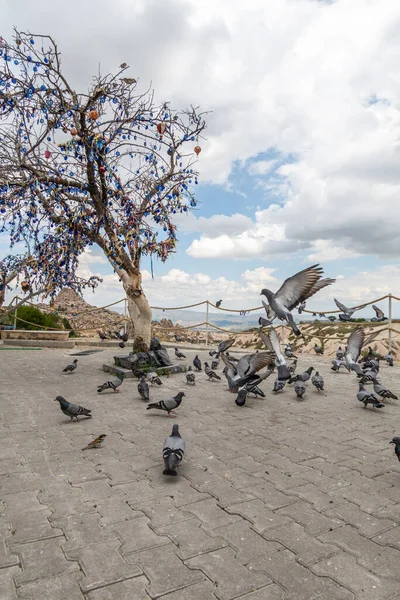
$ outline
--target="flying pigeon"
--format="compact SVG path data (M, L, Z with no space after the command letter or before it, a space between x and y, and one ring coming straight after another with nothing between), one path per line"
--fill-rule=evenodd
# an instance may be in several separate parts
M388 366L393 367L393 355L389 352L385 357L386 362Z
M219 360L213 360L211 365L211 369L214 370L216 370L218 368L219 364Z
M77 422L79 420L78 416L83 416L92 417L90 408L89 410L79 405L68 402L65 398L61 396L57 396L54 401L58 401L62 412L73 420L75 418Z
M357 362L361 349L364 344L365 337L365 333L363 329L357 329L351 333L348 339L347 345L347 349L345 353L345 358L346 366L349 370L353 370L358 376L362 376L363 374L361 367Z
M355 311L359 310L358 306L354 308L349 308L340 302L335 298L334 297L334 301L339 310L343 311L342 312L339 316L339 320L344 321L350 321L350 320L352 316Z
M210 367L207 362L204 362L204 367L205 373L208 377L209 380L216 379L221 380L221 377L214 372Z
M94 448L99 448L102 444L106 436L106 434L101 434L91 442L85 447L81 450L93 449Z
M376 314L376 317L371 318L371 322L381 322L387 320L387 319L384 314L384 313L380 308L375 305L372 305L372 307Z
M290 378L288 382L289 384L301 381L305 383L306 382L310 379L312 372L314 369L314 367L309 367L307 370L300 374L294 376Z
M287 322L291 327L296 336L302 335L296 324L290 311L300 303L307 299L324 287L333 283L336 280L330 279L322 279L323 269L317 264L301 271L286 280L278 291L274 293L265 288L261 291L261 295L265 295L269 301L269 305L278 318Z
M106 382L97 388L97 392L100 393L106 390L106 389L110 389L117 393L120 391L117 388L122 384L123 378L123 374L121 374L121 378L116 378Z
M219 308L221 306L222 302L222 300L218 300L216 303L216 308Z
M395 445L395 453L399 461L400 461L400 437L398 436L395 437L394 436L390 443Z
M72 364L67 365L63 370L63 372L70 373L72 373L77 367L78 359L74 359Z
M277 378L274 382L273 390L272 391L276 393L281 391L284 389L286 382L278 379Z
M381 408L385 406L374 394L366 391L362 383L359 383L359 390L357 394L357 398L359 401L364 403L364 408L367 408L367 405L370 404L375 408Z
M323 355L324 353L324 351L322 347L320 347L316 344L314 344L314 350L317 355Z
M274 361L278 371L278 379L281 381L285 381L290 379L290 372L287 366L285 358L281 352L280 343L278 336L275 329L271 328L267 336L263 332L259 330L259 334L264 344L270 351L271 353L269 365L274 358Z
M164 440L163 449L164 470L163 473L165 475L176 476L177 474L176 468L180 466L184 455L185 443L180 434L178 425L174 423L172 430L171 435Z
M186 374L186 380L188 384L195 385L195 374L192 370L190 365Z
M265 327L272 325L272 323L276 317L276 316L270 305L269 305L263 300L262 299L262 304L265 310L267 317L267 319L260 317L258 322L260 326Z
M298 314L302 314L303 310L306 308L306 301L303 301L299 304L298 309Z
M294 386L294 390L298 399L302 399L306 391L306 386L304 382L300 381L296 381Z
M340 345L336 353L336 357L338 360L342 360L344 357L344 352L341 347Z
M193 364L196 370L198 371L202 371L202 367L201 360L199 358L197 354L193 360Z
M137 387L138 391L140 395L143 400L149 402L149 387L147 383L144 375L143 375L140 380Z
M373 379L373 384L374 392L380 396L382 398L398 400L398 397L382 384L375 379L374 381Z
M259 317L258 323L260 327L268 327L272 325L272 321L266 319L262 317Z
M156 372L148 372L147 374L147 378L151 385L158 385L158 386L162 385L162 382L160 378L157 374Z
M323 378L319 373L318 371L312 376L311 381L312 385L314 385L318 392L323 391L324 391L324 382Z
M176 347L175 350L175 356L179 359L183 359L187 357Z
M215 359L218 359L220 355L222 352L226 352L234 343L235 342L235 338L231 338L231 339L221 341L218 346L217 352L215 355Z
M156 403L152 403L147 406L147 410L152 409L164 410L168 413L168 417L172 417L176 415L173 412L174 409L178 408L182 401L182 398L186 396L184 392L180 392L175 396L161 401Z

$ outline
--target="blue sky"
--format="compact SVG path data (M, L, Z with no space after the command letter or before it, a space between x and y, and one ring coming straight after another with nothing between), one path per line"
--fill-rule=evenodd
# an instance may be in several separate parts
M400 202L400 176L398 153L398 130L400 98L397 58L400 48L400 6L396 0L339 0L335 2L254 0L244 3L237 0L138 0L134 3L97 1L96 8L71 0L67 8L60 2L61 20L51 0L23 1L17 3L7 2L2 15L2 35L7 36L13 25L54 35L62 51L65 71L80 91L86 88L92 72L113 70L124 60L144 88L151 82L159 99L168 99L175 108L195 104L210 112L198 164L200 184L196 189L199 208L186 219L178 218L178 251L165 263L154 261L155 280L151 280L149 260L144 259L144 288L152 304L170 306L223 297L225 307L258 306L261 287L276 288L286 277L312 263L321 262L327 276L337 278L336 284L310 301L310 308L333 309L333 296L352 306L391 292L400 296ZM105 274L104 283L93 296L85 293L85 298L100 305L122 295L121 287L97 249L90 250L81 260L82 274Z

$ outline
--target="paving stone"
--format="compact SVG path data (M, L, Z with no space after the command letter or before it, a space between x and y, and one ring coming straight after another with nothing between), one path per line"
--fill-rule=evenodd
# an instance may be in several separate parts
M176 545L171 544L132 554L126 556L126 561L133 566L139 565L150 582L147 588L147 593L152 597L157 597L190 585L205 579L203 574L198 570L188 568L175 554Z
M101 516L96 512L78 515L72 515L66 518L54 520L52 524L64 532L66 540L62 545L63 551L65 552L84 546L91 544L97 544L105 541L108 539L116 539L112 533L107 531L99 525L98 521Z
M122 545L119 551L123 555L144 550L162 545L169 544L170 540L166 536L158 535L150 528L150 520L146 517L138 518L131 521L127 521L110 525L107 529L115 533L118 537L122 544Z
M214 595L215 587L211 582L205 580L198 583L189 586L185 588L162 596L162 600L216 600L217 597Z
M20 568L16 566L14 566L7 568L0 568L0 598L7 600L16 600L18 598L14 582L14 577L20 572Z
M211 530L217 527L231 523L239 520L240 517L224 510L218 506L215 499L208 499L185 506L184 510L194 515L202 521L206 530Z
M273 484L267 482L263 482L258 485L248 488L249 492L264 502L265 505L271 510L283 507L293 503L297 501L297 498L283 493L277 490Z
M383 545L391 546L400 550L400 527L397 526L374 537L373 541Z
M142 576L132 578L113 584L108 585L90 592L86 596L86 600L145 600L150 598L146 592L146 589L148 582L146 578Z
M379 576L386 577L394 576L400 564L400 552L393 548L386 546L381 546L373 541L359 534L357 530L349 525L346 525L331 532L327 532L321 535L320 539L325 542L335 544L340 548L356 556L359 564Z
M202 492L206 492L208 493L217 499L219 505L224 507L231 504L243 502L249 499L254 499L255 496L251 493L237 490L227 481L220 479L220 480L204 484L198 488Z
M391 500L382 496L377 493L369 493L363 490L358 486L354 485L350 485L339 489L334 490L329 494L336 503L343 499L350 501L360 507L360 509L366 512L373 512L384 507L390 506L395 503Z
M0 569L13 566L18 566L20 563L19 557L10 553L7 546L7 542L11 539L13 531L10 524L2 523L0 521Z
M249 522L242 520L223 527L218 528L213 531L213 536L215 535L223 537L235 551L235 557L241 564L245 565L253 559L263 556L267 556L283 549L282 545L278 543L268 541L254 531Z
M181 510L172 504L172 499L167 497L168 498L157 498L143 503L133 504L132 506L135 510L139 510L146 515L151 521L151 526L154 527L161 526L170 523L174 523L186 520L192 517L188 513Z
M127 564L118 552L120 545L119 540L115 539L115 541L110 539L105 542L90 545L82 547L66 552L67 559L78 561L85 575L81 583L82 591L86 593L94 589L120 581L141 575L143 571L136 565L131 565Z
M27 543L11 545L11 550L19 554L21 558L22 569L15 579L17 586L45 577L51 577L66 573L73 573L79 571L79 567L78 563L67 560L61 549L61 538L55 538Z
M101 516L98 523L102 526L109 524L127 520L131 520L135 518L141 518L144 514L139 511L135 511L128 503L126 497L104 498L99 502L92 505Z
M140 481L123 484L117 486L113 486L111 489L114 491L123 492L128 502L131 506L137 503L156 498L165 496L165 491L158 490L151 486L149 482L145 480L140 480Z
M286 491L287 494L292 494L311 503L317 511L322 511L332 507L332 505L340 504L340 498L331 495L335 492L327 494L318 489L315 485L311 484L307 484Z
M79 585L82 577L82 573L74 573L60 575L38 579L29 583L23 585L18 588L18 596L24 598L31 600L43 600L47 599L62 600L85 600Z
M240 504L236 504L230 507L227 507L226 510L233 515L240 515L252 523L255 531L260 534L269 529L290 523L291 519L269 510L259 499Z
M331 463L320 457L317 457L312 459L307 460L302 463L304 465L320 471L326 476L329 477L341 476L352 469L346 466L346 462L340 463L340 465Z
M330 577L349 590L358 598L365 600L392 600L399 589L399 582L393 579L389 579L377 576L358 564L355 556L342 552L329 559L325 559L318 563L312 566L313 572L324 577Z
M39 490L30 490L13 494L8 494L3 497L4 508L1 516L7 515L7 518L27 512L42 511L45 506L39 502L38 496Z
M42 511L35 511L33 518L32 513L24 513L12 516L8 521L12 524L13 534L10 543L14 544L18 543L33 542L37 540L54 538L63 536L63 532L62 530L52 526L49 521L49 517L51 516L51 511L44 508Z
M285 600L285 593L280 587L275 584L271 584L258 590L245 595L240 597L240 600Z
M157 533L161 535L167 536L177 545L176 554L183 560L226 546L227 542L216 533L213 537L207 534L201 526L201 522L195 518L191 518L190 520L161 527L157 527ZM235 526L240 524L240 521L233 524Z
M353 600L353 595L341 586L330 580L323 577L318 577L308 569L296 562L294 554L288 550L283 551L269 556L266 560L263 558L252 561L248 566L254 572L261 572L272 578L274 582L283 588L285 592L285 600L312 600L315 598L320 598L323 593L328 594L329 600Z
M327 511L324 514L333 518L339 519L356 527L363 536L372 537L379 533L390 529L396 526L396 522L392 520L383 518L381 519L363 511L356 505L350 502L346 502L341 504L337 507Z
M101 499L106 498L121 496L123 496L123 491L118 487L114 487L110 486L110 479L100 479L98 480L85 482L85 483L76 484L75 487L81 491L82 497L82 501L87 503L100 501Z
M222 549L195 557L186 561L186 564L193 568L198 568L208 576L211 580L215 582L215 595L221 600L230 600L249 592L265 586L271 582L269 578L261 574L253 573L236 560L234 550L230 548L222 548Z
M298 502L294 504L283 508L276 511L276 514L281 516L285 515L304 526L311 535L315 535L329 529L341 526L344 523L340 520L335 518L329 518L319 512L306 502Z

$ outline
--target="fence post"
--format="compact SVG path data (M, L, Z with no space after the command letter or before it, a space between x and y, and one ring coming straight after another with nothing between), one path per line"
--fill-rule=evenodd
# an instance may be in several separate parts
M206 304L206 346L208 346L209 342L209 320L208 322L209 316L209 304L207 299Z
M388 326L388 351L390 354L392 347L392 333L391 329L392 323L392 297L391 293L389 293L388 298L388 315L389 319Z
M285 345L285 328L283 324L282 323L281 330L281 346L283 351L284 351Z
M17 327L17 316L18 308L16 308L14 314L14 321L13 325L14 331ZM19 298L17 295L15 298L15 303L17 306Z
M127 324L127 297L125 297L124 302L124 333L126 333L128 329Z

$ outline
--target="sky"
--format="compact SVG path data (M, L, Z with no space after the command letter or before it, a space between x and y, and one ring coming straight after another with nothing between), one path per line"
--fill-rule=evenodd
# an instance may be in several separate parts
M50 35L58 41L65 73L79 91L86 91L93 73L114 71L122 61L131 65L127 75L137 78L143 88L153 85L157 99L179 109L192 104L210 112L198 164L200 184L196 189L199 205L192 214L178 216L178 251L165 263L154 260L152 280L149 260L144 260L143 286L152 306L177 307L201 301L222 299L224 308L244 309L260 305L261 288L276 290L285 278L313 263L321 263L327 276L338 281L309 301L308 308L315 310L334 310L333 295L349 307L391 293L400 296L400 80L398 69L400 54L400 3L396 0L170 0L123 0L88 2L48 0L3 0L0 35L10 37L12 27ZM95 293L87 291L83 297L98 307L123 297L123 289L99 249L91 248L81 259L80 274L99 274L104 280ZM0 255L6 251L6 239L0 237Z

